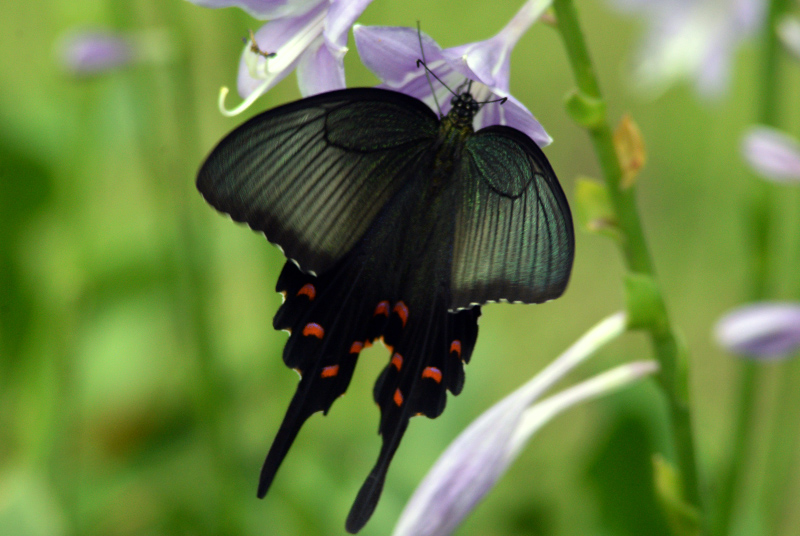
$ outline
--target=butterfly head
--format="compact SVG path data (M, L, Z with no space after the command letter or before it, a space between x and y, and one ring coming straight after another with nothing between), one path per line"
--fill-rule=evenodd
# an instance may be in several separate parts
M451 100L452 108L447 115L458 125L471 125L473 118L480 108L480 104L475 100L469 91L466 91L461 93L455 94Z

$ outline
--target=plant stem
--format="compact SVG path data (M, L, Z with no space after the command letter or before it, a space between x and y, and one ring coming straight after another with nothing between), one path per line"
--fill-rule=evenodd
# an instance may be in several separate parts
M681 476L683 500L697 511L701 512L699 485L687 393L686 377L683 370L681 348L670 324L662 295L658 292L655 304L657 321L647 328L655 354L661 366L660 383L667 398L672 427L672 438L675 450L677 469ZM627 267L630 271L648 276L654 280L655 273L635 203L635 188L621 188L622 171L613 142L612 132L607 118L603 117L587 128L599 162L616 215L618 227L623 237L622 248ZM553 4L558 22L558 27L575 77L579 92L587 99L602 104L602 97L599 86L572 0L554 0Z
M720 495L715 514L714 535L726 536L735 521L736 507L743 491L741 485L743 473L752 466L754 450L754 437L764 431L755 410L759 388L764 382L763 367L756 363L742 363L739 369L738 387L736 391L739 395L736 419L731 439L731 457L720 478ZM749 300L760 301L768 296L770 267L774 264L770 251L770 237L774 222L772 215L775 194L773 186L765 181L759 180L748 208L747 231L749 235L751 280ZM779 61L780 45L775 27L786 6L785 0L772 0L769 4L766 23L762 31L761 54L760 62L761 70L757 118L759 123L770 126L777 126L780 113L778 94L780 82ZM774 452L781 443L781 439L798 440L792 437L780 438L782 430L774 430L767 450ZM762 518L769 521L772 516L766 515ZM775 471L766 471L767 478ZM769 456L769 460L774 460L775 456ZM768 461L768 467L775 466Z

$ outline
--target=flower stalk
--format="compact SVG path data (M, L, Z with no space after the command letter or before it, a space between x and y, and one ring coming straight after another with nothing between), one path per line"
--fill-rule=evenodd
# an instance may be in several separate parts
M650 291L646 300L647 314L639 315L630 310L631 316L649 318L647 324L638 326L648 332L661 369L659 380L667 400L672 423L672 438L676 455L676 467L682 488L681 495L688 506L697 512L701 511L699 484L688 400L688 391L685 362L685 353L669 321L663 297L656 283L654 266L650 256L635 202L635 187L622 188L623 173L613 141L612 130L605 115L601 91L578 20L575 8L570 0L554 0L553 6L556 14L557 24L576 81L578 94L582 101L600 103L594 108L603 112L589 124L585 124L600 165L622 239L621 246L627 268L636 279L648 279ZM629 303L639 303L643 300L629 299Z

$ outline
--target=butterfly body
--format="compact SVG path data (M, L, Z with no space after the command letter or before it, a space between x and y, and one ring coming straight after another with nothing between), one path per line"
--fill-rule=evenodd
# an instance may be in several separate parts
M440 119L420 101L398 93L376 89L349 89L316 96L270 110L239 127L216 147L199 172L197 187L214 207L264 233L269 240L280 245L289 258L276 285L286 298L273 320L274 327L291 331L283 355L286 365L299 371L302 378L262 469L258 495L263 497L304 421L318 410L326 413L349 384L360 350L380 337L390 350L389 361L375 384L373 396L381 411L379 431L384 440L377 462L358 495L346 525L354 533L366 523L377 503L389 464L411 417L420 414L433 418L444 410L447 390L458 395L464 383L463 364L469 361L477 337L480 303L502 300L536 303L559 296L567 285L574 249L572 223L565 197L543 153L526 135L507 127L489 127L474 133L471 121L479 106L467 91L455 96L450 114Z

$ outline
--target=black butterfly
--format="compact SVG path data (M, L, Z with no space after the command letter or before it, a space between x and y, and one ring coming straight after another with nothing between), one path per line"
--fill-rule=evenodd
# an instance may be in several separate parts
M377 462L360 491L345 524L353 534L364 526L377 504L389 464L413 415L439 416L444 409L447 389L457 396L464 383L463 364L468 362L477 338L480 304L495 301L539 303L561 296L567 284L574 256L574 231L567 200L545 155L527 135L507 126L493 126L474 132L471 121L480 107L467 89L453 97L451 112L440 118L420 100L397 92L372 88L348 89L313 96L261 113L232 132L213 150L198 174L197 187L212 206L257 230L282 249L288 259L276 285L286 298L273 320L274 328L291 330L282 359L302 377L262 469L257 496L264 496L305 419L317 411L327 412L336 398L345 393L361 349L381 336L392 357L377 380L373 395L381 410L379 432L384 440Z

